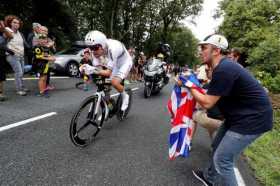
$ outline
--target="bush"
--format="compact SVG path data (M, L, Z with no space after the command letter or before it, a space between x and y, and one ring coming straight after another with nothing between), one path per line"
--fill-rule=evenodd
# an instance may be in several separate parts
M256 77L261 83L264 87L268 88L268 90L274 93L280 93L280 73L279 71L275 77L270 76L272 75L271 74L263 71L258 71L260 72L255 72Z
M278 74L273 78L272 79L271 83L270 88L273 93L279 93L280 91L280 74Z

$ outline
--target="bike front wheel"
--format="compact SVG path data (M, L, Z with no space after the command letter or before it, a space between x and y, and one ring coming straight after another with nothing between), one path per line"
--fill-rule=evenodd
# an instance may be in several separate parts
M118 120L121 121L126 118L131 108L132 102L132 94L133 94L131 89L129 88L128 88L125 90L126 92L129 96L129 103L127 109L124 111L121 110L122 102L122 95L120 94L117 101L117 110L118 108L116 115Z
M74 145L81 147L84 147L90 144L95 138L99 132L101 128L104 121L105 115L105 105L103 101L102 100L98 106L97 103L98 97L96 96L90 96L83 101L78 110L74 115L71 121L70 128L70 138ZM95 114L95 109L97 109L97 111Z

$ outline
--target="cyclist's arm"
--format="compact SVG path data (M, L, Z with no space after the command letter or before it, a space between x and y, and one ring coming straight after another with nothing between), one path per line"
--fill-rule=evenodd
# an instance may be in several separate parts
M98 74L99 75L107 77L110 77L111 76L112 70L111 69L107 69L105 70L100 70Z

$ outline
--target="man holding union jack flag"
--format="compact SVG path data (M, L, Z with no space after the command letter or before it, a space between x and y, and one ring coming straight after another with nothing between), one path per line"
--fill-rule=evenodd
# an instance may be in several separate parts
M204 171L194 170L193 175L205 185L215 185L218 180L221 185L232 186L237 186L237 182L234 171L234 161L245 148L264 133L272 129L272 107L267 94L264 89L252 75L244 68L224 56L225 52L228 47L228 41L223 35L214 34L207 37L199 43L201 60L213 69L212 79L209 85L208 92L204 94L191 84L186 84L192 96L203 108L208 109L212 107L216 104L221 111L225 119L224 123L219 130L212 145L213 149L213 153L212 160L209 167Z

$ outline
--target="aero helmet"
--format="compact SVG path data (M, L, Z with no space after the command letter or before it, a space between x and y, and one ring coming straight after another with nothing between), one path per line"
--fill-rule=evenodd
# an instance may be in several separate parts
M106 35L99 31L95 30L93 31L91 31L86 34L85 39L86 44L91 45L95 45L99 44L103 47L101 48L105 48L107 39Z

